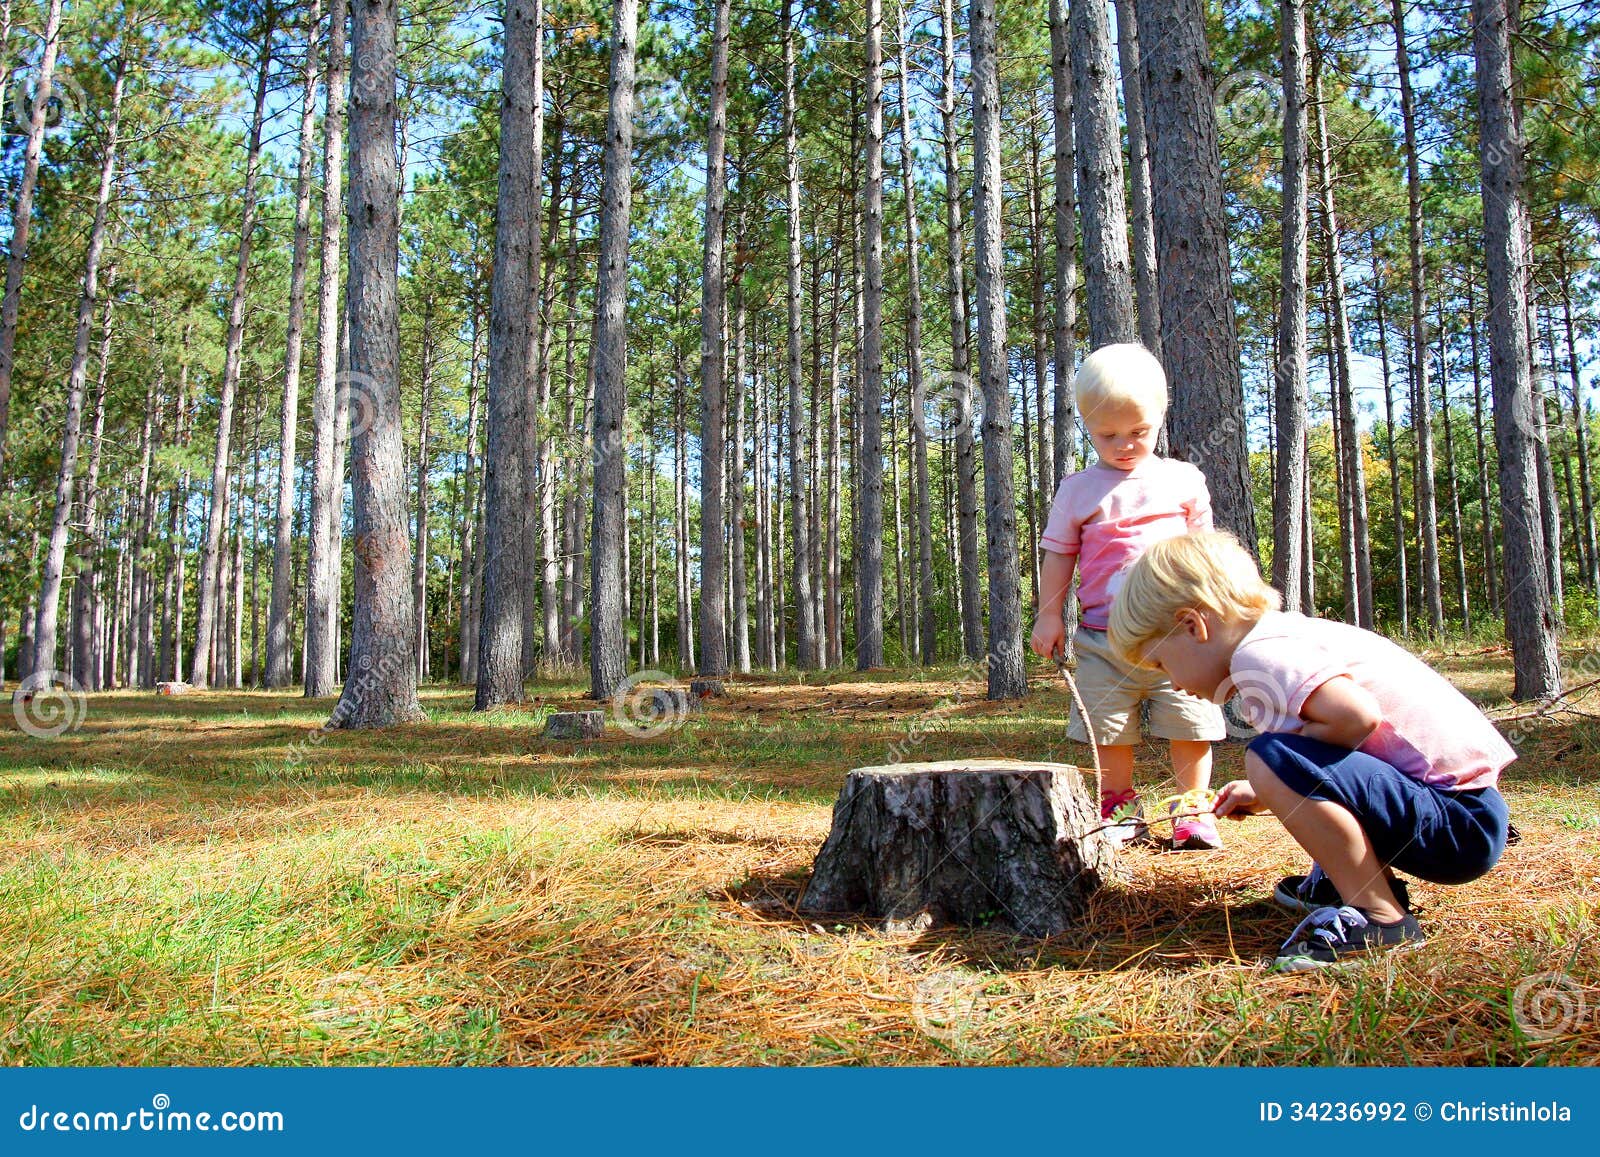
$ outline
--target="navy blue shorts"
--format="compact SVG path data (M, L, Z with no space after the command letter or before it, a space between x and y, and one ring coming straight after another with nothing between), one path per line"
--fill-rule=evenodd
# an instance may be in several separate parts
M1494 787L1453 792L1428 785L1371 755L1292 734L1268 733L1253 739L1247 747L1290 789L1305 798L1336 803L1352 813L1371 842L1382 863L1435 884L1462 884L1482 876L1497 862L1507 842L1508 810L1504 798Z

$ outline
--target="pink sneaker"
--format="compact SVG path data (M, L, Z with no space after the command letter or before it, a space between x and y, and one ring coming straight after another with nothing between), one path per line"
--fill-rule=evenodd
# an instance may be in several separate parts
M1211 812L1213 797L1211 793L1202 789L1184 793L1168 802L1168 815L1172 818L1172 837L1174 850L1219 850L1224 846L1217 829L1214 817Z
M1106 836L1121 847L1144 837L1148 834L1142 803L1136 791L1131 788L1123 792L1105 791L1100 796L1101 822L1111 825L1103 829Z

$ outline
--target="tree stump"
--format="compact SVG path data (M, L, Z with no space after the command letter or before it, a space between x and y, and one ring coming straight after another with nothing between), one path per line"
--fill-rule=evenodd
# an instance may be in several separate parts
M568 740L583 740L597 738L603 733L605 713L599 709L573 712L557 712L547 718L543 735L545 739Z
M682 686L654 686L641 689L643 693L642 709L653 720L681 719L690 712L700 710L700 698Z
M721 679L698 678L692 680L690 686L690 694L697 699L703 699L723 696L726 692L724 683Z
M1091 894L1115 873L1114 846L1099 829L1099 811L1083 771L1071 765L1003 760L909 763L851 770L835 805L831 832L819 853L800 906L804 912L868 914L897 929L933 923L1005 927L1027 936L1046 937L1078 925Z

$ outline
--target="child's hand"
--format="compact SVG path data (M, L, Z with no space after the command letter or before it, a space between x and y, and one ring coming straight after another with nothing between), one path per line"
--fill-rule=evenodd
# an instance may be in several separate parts
M1031 649L1039 656L1047 659L1051 658L1064 649L1065 631L1063 622L1058 615L1043 615L1037 618L1032 630L1030 642Z
M1261 807L1254 789L1247 780L1229 781L1219 789L1214 804L1214 816L1242 820L1260 811Z

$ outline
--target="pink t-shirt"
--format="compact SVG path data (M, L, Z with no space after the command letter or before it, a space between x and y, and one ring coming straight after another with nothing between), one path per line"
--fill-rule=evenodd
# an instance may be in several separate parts
M1154 543L1196 531L1212 530L1211 504L1203 473L1191 463L1152 455L1127 472L1098 462L1061 480L1041 541L1042 548L1062 555L1078 555L1079 596L1082 625L1103 631L1108 625L1111 602L1126 570Z
M1304 722L1299 713L1308 697L1331 678L1347 675L1376 699L1383 721L1359 748L1409 775L1446 790L1477 789L1496 785L1500 771L1517 757L1515 752L1478 708L1430 666L1383 636L1343 623L1284 612L1268 612L1237 647L1231 660L1231 677L1244 718L1260 732L1298 732Z

